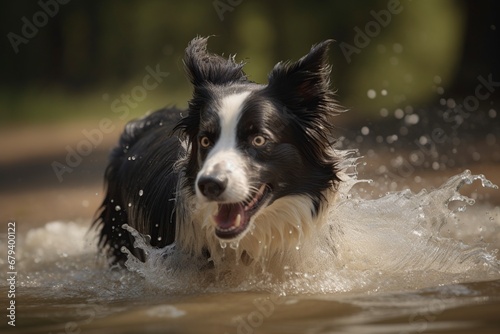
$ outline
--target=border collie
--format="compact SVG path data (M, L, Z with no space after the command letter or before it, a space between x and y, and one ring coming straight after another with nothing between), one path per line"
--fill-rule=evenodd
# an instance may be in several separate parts
M191 41L185 51L184 64L194 91L186 112L169 107L127 124L118 145L112 152L105 176L107 192L95 222L100 230L99 245L113 263L124 263L129 253L144 261L144 250L134 247L134 232L124 224L147 236L152 247L173 249L194 258L204 258L206 262L216 265L230 254L244 263L278 261L307 241L310 234L326 225L329 208L333 204L340 180L342 154L335 150L332 132L332 117L341 111L330 88L328 50L331 40L327 40L312 47L309 53L295 62L280 62L271 70L266 86L249 81L243 70L244 64L235 61L234 56L227 59L207 51L207 38L198 37ZM228 243L234 251L224 251Z

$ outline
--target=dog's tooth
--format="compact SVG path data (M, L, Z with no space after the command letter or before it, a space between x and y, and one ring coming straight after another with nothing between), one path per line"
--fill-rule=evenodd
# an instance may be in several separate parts
M236 220L234 225L235 227L239 227L241 223L241 214L238 214L236 218Z

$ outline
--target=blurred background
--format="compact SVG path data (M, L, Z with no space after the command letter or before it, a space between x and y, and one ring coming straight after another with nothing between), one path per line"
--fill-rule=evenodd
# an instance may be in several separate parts
M499 1L403 0L350 2L340 1L261 1L251 0L171 1L122 1L42 0L6 2L0 14L1 41L0 84L0 221L16 220L21 228L59 219L91 219L102 197L102 177L109 151L117 139L126 121L167 105L186 107L192 89L184 75L182 60L184 49L192 37L214 35L209 42L209 50L247 62L245 69L251 80L264 84L275 62L303 57L313 44L328 38L336 39L331 51L332 81L339 100L350 111L338 117L337 129L342 148L357 148L364 157L359 167L361 176L376 179L377 189L367 191L370 196L409 187L415 190L436 185L445 178L467 169L483 174L500 184L500 111L498 107L500 86ZM500 204L497 192L485 191L485 199L496 205Z

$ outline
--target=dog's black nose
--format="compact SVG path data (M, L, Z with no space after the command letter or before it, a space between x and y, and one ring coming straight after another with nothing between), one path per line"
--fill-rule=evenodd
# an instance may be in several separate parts
M218 197L225 191L228 181L227 177L218 175L217 177L206 175L200 177L198 181L198 187L201 193L206 197L210 199L214 200Z

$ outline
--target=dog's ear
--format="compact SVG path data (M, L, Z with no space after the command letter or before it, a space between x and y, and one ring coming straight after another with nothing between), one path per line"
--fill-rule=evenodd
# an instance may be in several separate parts
M269 75L269 80L268 89L272 96L283 102L288 109L299 111L314 111L325 112L329 114L336 111L337 107L334 97L334 93L330 88L330 79L331 67L328 61L328 49L333 40L326 40L312 47L309 53L295 62L277 63Z
M208 38L197 37L191 41L185 51L184 62L185 68L191 82L194 86L198 86L209 83L220 85L246 80L247 78L242 69L245 63L236 63L234 57L230 57L226 59L218 55L207 52L207 44Z

